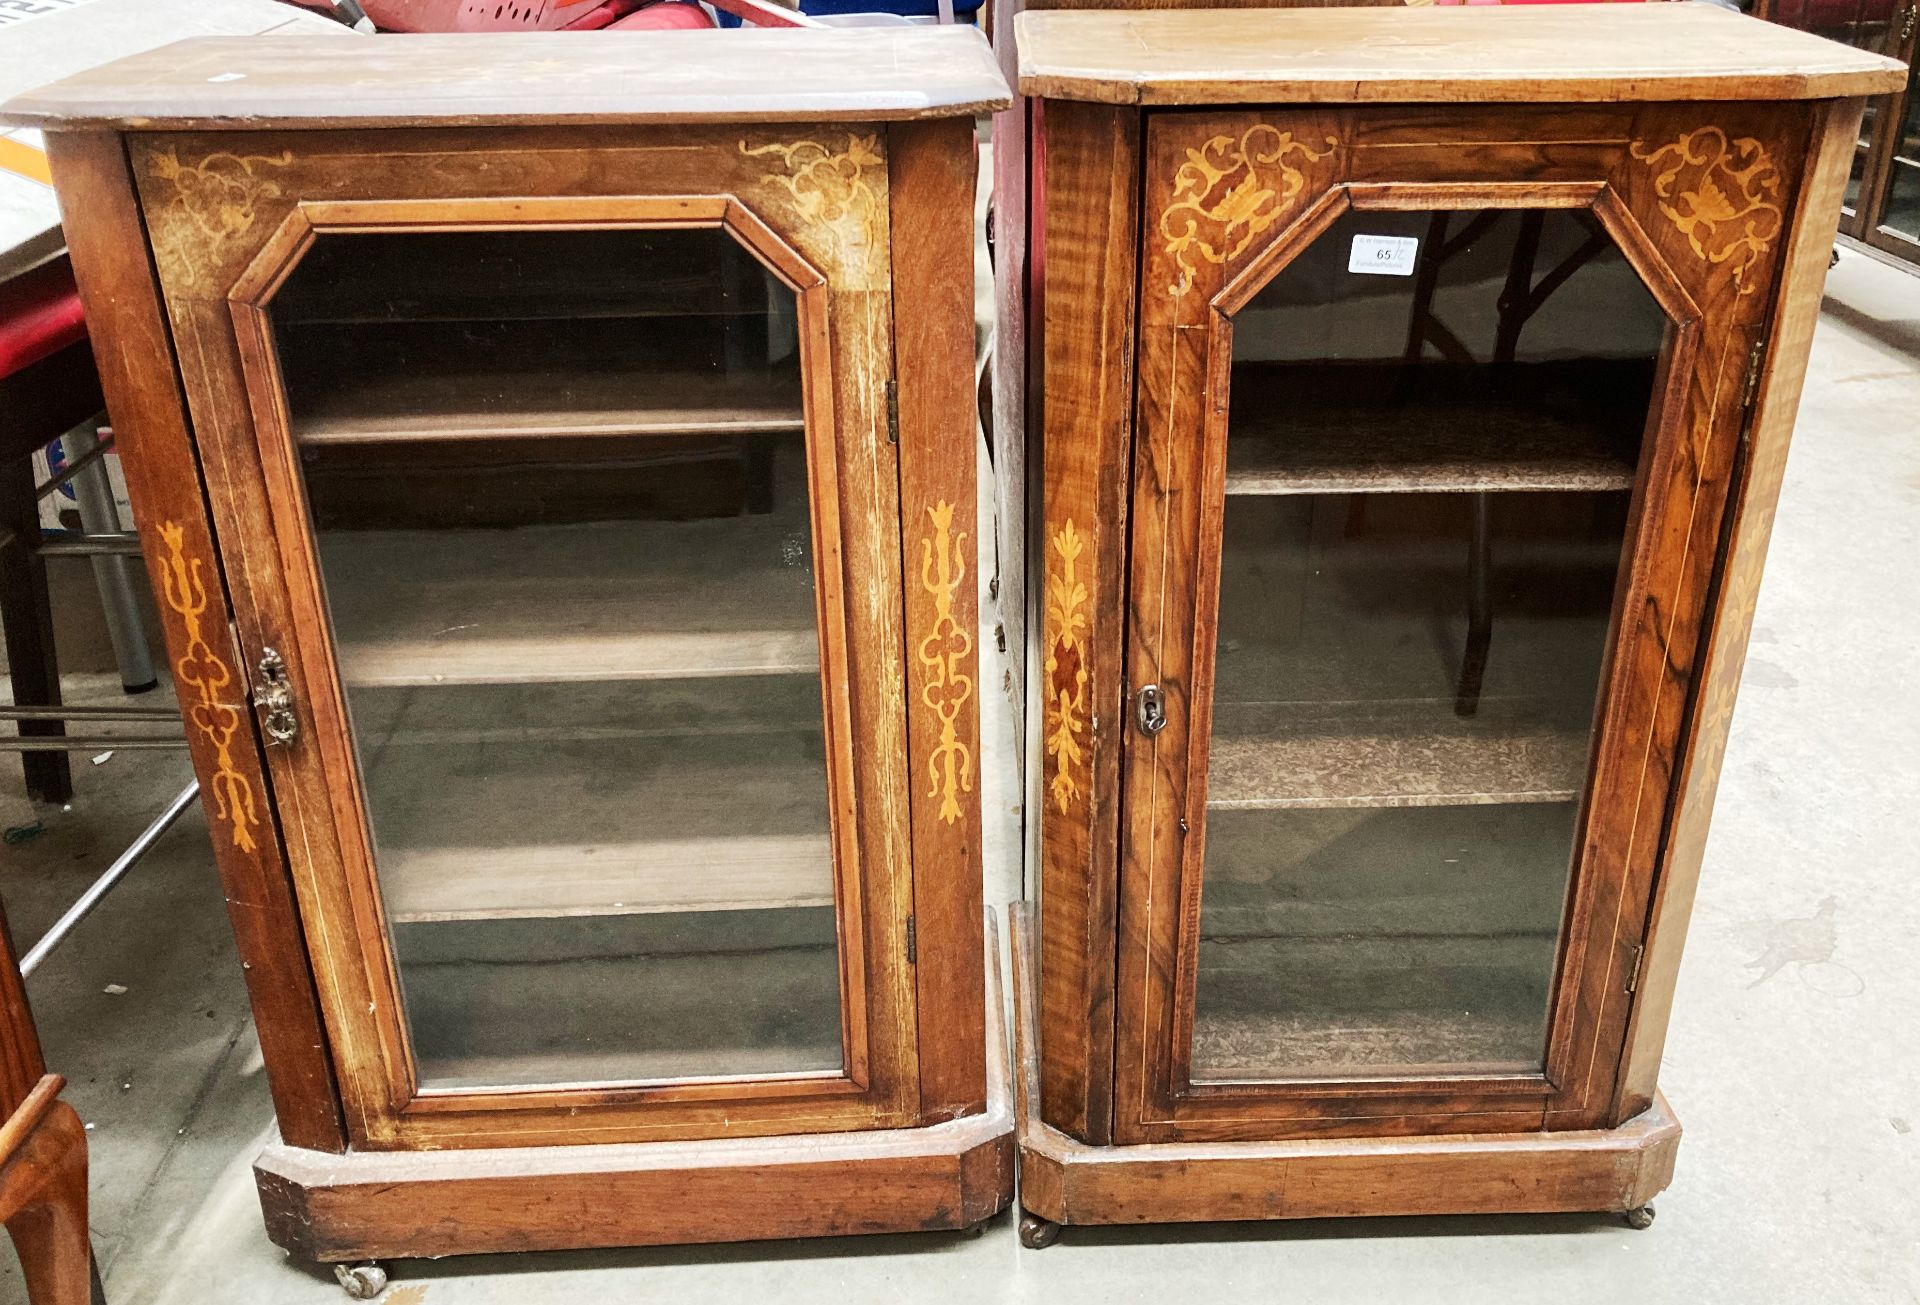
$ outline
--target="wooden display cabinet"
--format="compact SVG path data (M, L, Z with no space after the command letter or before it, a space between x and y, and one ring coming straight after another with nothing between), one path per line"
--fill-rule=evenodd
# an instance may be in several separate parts
M1018 21L1021 91L1038 104L1034 349L1044 483L1039 919L1015 919L1024 1236L1042 1245L1064 1224L1498 1211L1626 1211L1639 1221L1670 1176L1680 1129L1656 1090L1657 1064L1775 499L1863 98L1899 84L1895 62L1698 5L1255 12L1029 12Z
M1911 68L1895 94L1869 100L1865 108L1843 204L1838 234L1856 247L1907 265L1920 264L1920 99ZM1920 3L1915 0L1758 0L1752 11L1759 17L1911 63L1920 44Z
M946 30L195 41L109 66L14 102L7 116L43 127L158 596L263 1046L281 1132L255 1166L271 1236L317 1260L969 1227L1011 1199L1011 1116L981 903L971 227L975 117L1005 104L1006 86L977 32Z

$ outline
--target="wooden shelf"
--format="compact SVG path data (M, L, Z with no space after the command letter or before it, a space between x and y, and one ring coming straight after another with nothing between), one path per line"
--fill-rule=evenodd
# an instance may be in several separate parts
M273 300L274 319L279 326L439 321L471 323L579 319L764 315L783 298L791 318L791 294L732 236L716 229L641 230L542 230L361 233L320 238Z
M805 517L798 511L690 522L609 522L500 530L334 531L322 533L320 546L342 675L352 687L710 677L814 672L819 664L815 604Z
M1243 365L1234 371L1234 404L1229 426L1227 493L1247 495L1504 491L1618 491L1631 488L1644 409L1622 405L1617 397L1590 405L1564 401L1535 405L1473 393L1465 387L1426 386L1443 392L1396 400L1399 369L1370 367L1346 369L1356 375L1315 378L1304 369L1279 365Z
M433 1089L833 1073L842 1065L839 1011L839 969L833 916L825 910L749 918L632 916L600 921L558 920L402 927L395 937L422 1084Z
M1218 704L1208 774L1208 808L1222 810L1447 806L1571 801L1584 786L1590 746L1587 722L1550 718L1529 700L1483 699L1476 717L1456 717L1450 700L1377 704Z
M1543 928L1408 931L1360 927L1332 935L1286 931L1220 936L1202 926L1192 1060L1195 1079L1227 1081L1539 1072L1546 1039L1546 1017L1558 936L1560 892L1533 890L1551 903ZM1560 882L1541 875L1539 888L1559 889ZM1388 900L1392 890L1383 883L1374 890Z
M1284 1081L1303 1078L1425 1077L1452 1074L1539 1073L1545 1044L1539 1014L1447 1012L1419 1009L1396 1012L1351 1012L1319 1018L1280 1015L1234 1018L1196 1018L1191 1062L1196 1082Z
M378 866L388 917L395 924L821 907L834 904L825 774L817 730L759 734L645 735L482 745L362 741Z
M380 861L389 919L397 924L485 919L536 919L631 914L832 907L831 840L823 835L713 837L702 839L556 843L504 851L464 848L392 849Z
M290 404L293 438L304 445L407 441L531 438L588 435L673 435L752 434L804 430L800 382L792 373L727 374L720 370L682 371L643 367L554 367L505 371L480 368L463 369L444 364L436 367L391 366L344 369L321 384L310 381L294 390Z

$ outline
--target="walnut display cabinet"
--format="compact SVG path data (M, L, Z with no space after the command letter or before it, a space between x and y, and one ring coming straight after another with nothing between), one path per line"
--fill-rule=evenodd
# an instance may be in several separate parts
M1043 1245L1065 1224L1467 1212L1622 1211L1638 1222L1670 1176L1680 1129L1656 1089L1657 1067L1760 567L1863 100L1900 83L1893 61L1698 5L1196 12L1029 12L1018 23L1021 91L1038 103L1032 319L1044 478L1039 916L1016 919L1017 1067L1026 1240Z
M197 41L118 63L15 102L8 116L44 127L112 416L119 431L270 1077L280 1131L255 1166L270 1235L295 1253L331 1263L374 1257L970 1227L1010 1200L1012 1119L980 879L972 245L973 119L1006 103L1006 87L978 33L949 29Z

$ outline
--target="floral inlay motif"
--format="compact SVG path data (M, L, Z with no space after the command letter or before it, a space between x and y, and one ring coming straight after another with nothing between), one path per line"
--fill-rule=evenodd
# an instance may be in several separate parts
M183 164L172 148L153 157L152 168L156 176L173 184L180 208L206 236L219 238L240 234L253 226L260 200L280 197L280 185L259 175L255 169L263 166L284 167L292 163L292 154L286 150L277 156L245 156L224 152L211 153L196 164Z
M256 845L251 832L260 822L251 786L234 764L232 748L245 723L240 709L223 700L224 692L234 684L234 674L206 640L202 627L208 601L200 560L185 557L183 526L169 520L158 527L167 554L161 561L161 591L168 608L181 619L188 647L174 665L176 689L187 722L215 751L214 773L204 788L216 818L228 824L233 844L242 851L252 852Z
M1759 288L1745 279L1748 269L1767 253L1785 225L1782 209L1783 177L1760 141L1751 137L1731 138L1718 126L1707 126L1682 134L1677 140L1653 149L1638 140L1630 146L1632 156L1657 170L1653 183L1661 211L1687 239L1694 253L1712 265L1732 263L1732 278L1744 296Z
M930 632L918 645L918 658L928 675L922 690L922 701L941 718L940 740L928 761L932 786L927 796L942 798L938 817L951 825L963 814L957 794L972 791L972 755L959 736L958 717L973 694L973 680L964 671L973 650L973 637L954 617L954 601L966 572L963 553L968 533L953 534L954 505L942 499L928 511L934 532L922 542L921 583L935 602L935 621Z
M1180 278L1168 288L1176 299L1192 287L1200 259L1218 265L1237 256L1290 210L1306 184L1301 164L1328 158L1338 143L1329 135L1320 151L1269 124L1256 124L1237 136L1223 135L1210 138L1198 149L1189 149L1174 178L1174 198L1160 216L1158 227L1167 252L1180 267Z
M1049 569L1047 585L1048 652L1045 664L1047 702L1044 747L1055 768L1047 789L1057 808L1064 813L1081 791L1074 772L1084 756L1081 736L1086 729L1088 704L1086 650L1088 590L1076 567L1086 544L1070 518L1050 538L1058 566Z
M837 152L818 142L807 140L788 144L774 143L755 147L742 140L738 149L746 157L776 156L786 168L787 174L768 173L768 181L781 187L793 198L799 215L807 221L829 225L857 222L864 234L872 233L872 223L882 209L880 197L869 182L865 169L884 166L877 135L848 135L846 148Z

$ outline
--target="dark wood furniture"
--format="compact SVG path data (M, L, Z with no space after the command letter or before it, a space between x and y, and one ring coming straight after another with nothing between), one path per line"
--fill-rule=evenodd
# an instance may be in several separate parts
M974 117L1003 105L1007 89L977 32L910 31L662 33L620 40L543 33L345 42L201 40L112 65L14 102L7 116L43 127L156 585L275 1099L281 1136L256 1164L270 1235L317 1260L969 1227L1010 1199L1011 1118L987 1012L980 882L970 221Z
M47 1071L4 914L0 912L0 1218L14 1244L31 1305L103 1305L88 1235L87 1147L84 1126L73 1108L59 1098L65 1079Z
M988 408L996 509L994 592L1005 645L1034 651L1042 620L1043 559L1029 544L1039 537L1040 491L1036 469L1039 369L1030 365L1030 302L1042 273L1030 237L1039 199L1034 169L1043 128L1039 103L1015 90L1012 104L994 117L992 149L993 193L990 226L996 309ZM1018 16L1026 11L1101 9L1139 10L1322 7L1328 0L990 0L983 10L999 64L1010 82L1018 82L1014 30ZM1039 685L1026 659L1015 659L1010 666L1017 738L1027 738L1026 716L1044 711ZM1036 811L1040 800L1038 772L1022 770L1023 810ZM1405 0L1332 0L1343 6L1405 7ZM1030 852L1036 826L1027 829Z
M100 389L84 327L72 309L72 278L63 258L26 272L9 283L6 320L0 322L0 532L0 632L4 632L13 705L26 708L58 708L62 700L45 560L38 551L41 529L33 455L102 408ZM26 792L33 801L58 803L73 796L69 757L47 745L46 750L25 751L22 760ZM59 718L21 719L17 729L22 738L55 738L66 732Z
M1920 96L1911 67L1902 85L1889 95L1871 98L1867 103L1846 188L1839 233L1843 240L1862 250L1909 265L1920 264ZM1920 43L1920 4L1912 0L1759 0L1753 11L1757 16L1911 64Z
M1767 536L1861 103L1904 75L1894 62L1705 7L1659 5L1256 12L1035 12L1018 20L1021 89L1039 108L1029 348L1039 379L1045 593L1038 924L1016 927L1024 1235L1041 1245L1063 1224L1487 1211L1645 1210L1670 1175L1679 1128L1657 1094L1657 1065Z

